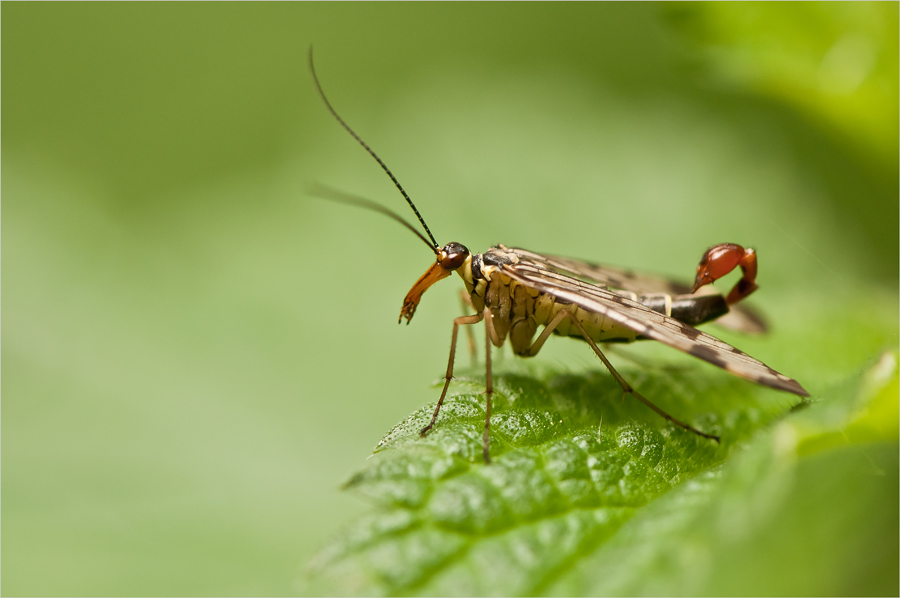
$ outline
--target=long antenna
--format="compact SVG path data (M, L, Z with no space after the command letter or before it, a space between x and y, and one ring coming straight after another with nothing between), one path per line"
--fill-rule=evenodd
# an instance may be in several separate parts
M390 170L371 148L354 132L338 114L332 106L326 96L323 90L316 73L313 60L313 47L310 45L309 54L309 65L315 83L319 93L327 107L332 114L338 121L357 141L377 162L387 174L404 197L422 225L431 241L436 253L439 251L439 246L418 210L408 195Z
M371 200L338 190L317 183L307 186L307 193L312 196L356 206L372 210L383 214L395 220L410 230L426 244L429 248L437 254L439 252L436 247L432 247L428 239L412 225L395 212Z

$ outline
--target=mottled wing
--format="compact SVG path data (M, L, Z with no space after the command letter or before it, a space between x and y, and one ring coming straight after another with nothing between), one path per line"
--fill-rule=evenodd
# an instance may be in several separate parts
M501 272L519 283L578 306L587 311L602 315L634 331L641 336L658 341L720 367L736 375L761 384L803 396L809 395L799 383L722 341L697 329L652 310L643 305L602 288L544 267L518 252L519 263L504 263L500 265Z
M691 289L690 285L625 269L621 269L554 255L540 254L519 248L503 248L508 252L516 254L520 258L537 266L563 273L579 279L614 288L632 292L639 295L657 293L665 293L673 296L690 294ZM757 334L766 332L767 328L766 322L758 312L744 305L731 305L729 313L716 319L715 323L737 331ZM717 292L708 286L700 289L700 294Z
M652 276L637 273L631 270L625 270L575 259L552 255L535 253L521 248L504 248L509 252L523 258L535 265L599 284L640 294L657 293L666 293L672 295L689 294L691 289L689 285Z

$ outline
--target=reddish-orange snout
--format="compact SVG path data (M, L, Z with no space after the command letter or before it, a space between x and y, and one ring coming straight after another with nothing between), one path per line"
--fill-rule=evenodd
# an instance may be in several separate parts
M438 260L422 275L410 290L405 297L398 323L406 316L407 324L412 318L424 292L431 286L438 281L450 275L453 271L443 267Z

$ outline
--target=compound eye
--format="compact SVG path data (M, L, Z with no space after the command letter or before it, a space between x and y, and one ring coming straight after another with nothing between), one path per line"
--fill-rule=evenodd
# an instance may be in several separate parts
M462 266L462 265L469 256L469 250L463 245L454 242L446 245L442 250L440 256L440 263L442 267L448 270L455 270Z

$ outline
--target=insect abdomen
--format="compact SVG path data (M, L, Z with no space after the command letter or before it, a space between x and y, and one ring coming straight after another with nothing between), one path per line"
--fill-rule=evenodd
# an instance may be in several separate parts
M720 295L692 296L682 296L672 297L666 294L638 296L629 293L629 298L636 301L657 312L675 319L691 326L696 326L717 319L729 311L725 298ZM567 306L559 300L547 295L541 295L553 302L547 321L537 321L541 324L547 324L563 306L571 310L575 308L575 315L585 328L595 342L631 342L644 338L635 334L631 329L611 321L607 318L573 305ZM581 337L580 331L570 320L564 319L554 332L562 336Z
M538 322L546 325L562 309L566 309L575 316L595 342L631 342L636 340L636 334L633 330L613 321L602 315L587 311L573 304L569 304L565 302L548 295L543 295L551 300L553 304L550 310L550 317L544 322ZM564 318L553 331L554 334L576 338L582 338L581 332L569 318Z
M518 355L530 355L529 350L538 327L548 325L562 308L568 309L579 321L595 342L631 342L637 339L634 331L608 319L604 316L590 312L540 291L512 282L504 285L502 281L494 281L489 286L487 295L489 306L495 301L499 309L491 309L494 316L494 325L501 337L508 333L513 350ZM568 318L564 318L553 331L554 334L576 338L582 338L580 331ZM504 321L507 313L508 320Z

